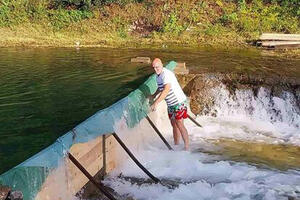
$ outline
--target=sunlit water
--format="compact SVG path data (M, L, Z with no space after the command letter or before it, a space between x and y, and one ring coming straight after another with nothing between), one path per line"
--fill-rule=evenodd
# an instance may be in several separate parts
M56 139L99 110L109 106L135 89L149 76L150 70L144 65L134 65L130 64L130 56L126 55L120 56L120 52L115 50L69 49L62 49L0 49L0 119L1 123L0 130L0 174L23 161L37 152L53 143Z

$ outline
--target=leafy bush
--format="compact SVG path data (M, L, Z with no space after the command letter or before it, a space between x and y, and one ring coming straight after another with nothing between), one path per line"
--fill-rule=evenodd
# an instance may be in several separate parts
M177 34L177 35L183 31L184 29L183 25L179 24L177 14L174 12L172 12L169 16L169 18L165 21L162 29L163 31L164 32Z
M25 6L26 8L26 12L30 20L36 21L41 20L47 17L47 8L49 4L49 1L47 0L32 0L28 1L24 1L26 2Z
M128 36L127 27L127 23L120 17L114 17L111 22L112 22L113 25L118 36L122 38L126 38Z
M271 3L277 2L275 3L277 3L289 12L295 16L298 16L299 18L300 12L300 1L298 0L270 0L266 2Z
M51 5L52 8L57 9L66 9L64 8L71 9L89 10L90 10L94 2L94 0L52 0ZM100 1L101 0L97 0L96 2Z
M233 10L229 10L224 7L224 13L219 20L222 25L226 26L235 27L238 32L273 32L271 31L289 33L297 32L297 28L299 27L299 21L295 15L286 7L281 5L274 0L268 3L264 2L261 0L254 0L250 3L247 4L245 0L238 0L236 3L237 7Z
M114 3L117 4L121 5L125 5L129 3L141 2L143 0L52 0L51 4L53 8L57 9L60 8L68 8L84 10L90 10L94 7L99 7L103 5L106 5Z
M24 1L22 0L17 0L13 1L9 0L2 0L0 3L0 26L11 26L23 23L23 22L27 21L26 5Z
M169 36L177 36L194 37L209 36L216 37L228 34L228 32L246 37L256 35L262 32L299 33L300 22L299 18L300 14L300 0L218 0L214 1L208 0L177 1L173 0L63 0L0 0L0 27L7 26L11 27L25 23L34 23L49 26L55 30L61 30L71 25L70 30L78 31L78 27L82 27L82 23L74 24L82 20L92 18L89 22L93 21L93 25L87 24L85 26L86 30L92 30L97 29L117 35L122 38L128 38L130 30L132 35L144 33L154 37L160 37L165 34Z
M60 9L56 10L50 10L49 13L49 17L50 21L56 31L57 30L64 28L68 26L72 23L74 23L84 19L89 18L93 16L93 13L89 11L71 10Z

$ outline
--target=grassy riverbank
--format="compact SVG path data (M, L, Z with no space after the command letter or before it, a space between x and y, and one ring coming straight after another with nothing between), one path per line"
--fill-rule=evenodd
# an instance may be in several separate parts
M80 45L85 46L118 47L122 46L131 47L140 47L149 46L153 44L158 47L164 47L170 45L190 46L190 47L207 45L218 46L245 46L250 41L258 38L262 32L296 33L300 33L300 23L299 19L300 9L297 1L278 1L265 2L258 0L247 2L242 0L234 1L223 0L213 1L209 0L197 1L185 1L163 0L152 1L148 0L141 1L127 0L108 1L94 0L67 0L63 1L51 0L18 0L14 1L4 0L0 3L0 46L59 46L63 47Z

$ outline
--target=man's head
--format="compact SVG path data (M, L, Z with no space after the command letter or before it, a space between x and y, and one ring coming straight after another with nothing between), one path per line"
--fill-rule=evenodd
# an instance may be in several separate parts
M156 74L158 75L162 72L163 66L162 62L159 58L155 58L152 63L152 66Z

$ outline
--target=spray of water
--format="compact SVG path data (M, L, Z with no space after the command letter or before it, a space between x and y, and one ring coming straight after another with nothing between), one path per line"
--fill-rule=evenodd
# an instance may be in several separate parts
M186 120L186 125L189 131L191 143L191 148L190 152L183 151L183 144L174 147L176 151L169 151L155 133L146 120L142 120L140 124L132 129L124 128L124 121L116 126L116 131L148 170L160 179L178 183L178 187L174 188L165 187L158 184L149 183L147 176L120 150L119 155L124 158L120 165L105 179L105 183L121 195L133 197L135 199L233 199L287 199L293 197L300 198L300 171L296 169L290 169L282 171L266 166L259 166L246 162L226 159L222 156L197 151L197 149L206 147L216 150L220 147L212 145L211 141L215 141L226 138L247 142L255 142L275 144L279 143L284 144L300 145L300 134L299 130L300 118L299 110L294 97L290 92L283 92L280 97L273 97L268 89L260 88L256 96L251 90L237 90L233 96L222 85L212 91L216 100L208 115L204 116L198 116L197 120L202 124L203 128L198 127ZM162 103L156 113L152 113L150 116L172 145L173 144L171 127L166 112L166 106Z

